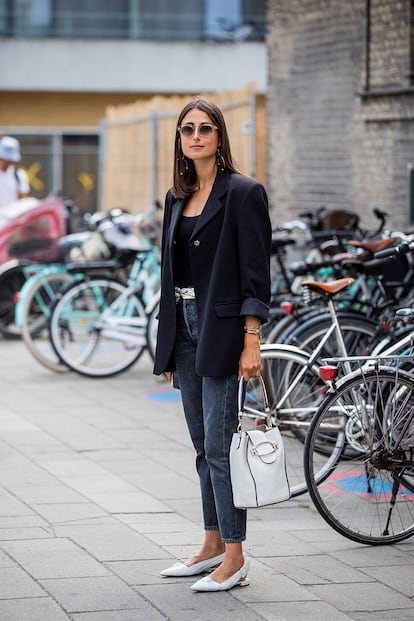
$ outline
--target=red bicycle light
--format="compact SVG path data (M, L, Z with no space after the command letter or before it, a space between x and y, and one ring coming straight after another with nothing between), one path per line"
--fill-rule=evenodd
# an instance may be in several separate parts
M284 301L280 303L280 307L286 314L291 315L293 312L294 308L294 304L292 302L286 301Z
M321 366L319 369L319 376L323 382L331 381L336 377L337 373L337 367L327 365L325 366Z

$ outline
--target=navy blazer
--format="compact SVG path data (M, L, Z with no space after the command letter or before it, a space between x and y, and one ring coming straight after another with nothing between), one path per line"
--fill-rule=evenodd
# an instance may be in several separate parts
M259 317L262 323L268 320L270 296L270 261L271 229L266 192L262 185L252 179L239 174L219 171L207 202L196 224L189 242L190 261L198 313L198 342L196 358L196 372L201 376L226 376L237 374L239 361L244 344L244 315ZM174 250L176 230L186 199L175 199L170 190L166 197L164 217L161 268L161 293L157 345L155 358L154 373L158 374L176 369L173 352L176 328L176 306L174 290Z

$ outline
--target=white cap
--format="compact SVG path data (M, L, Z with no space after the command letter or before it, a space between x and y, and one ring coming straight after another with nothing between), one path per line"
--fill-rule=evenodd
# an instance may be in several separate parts
M0 139L0 159L12 162L18 162L21 160L20 147L18 140L9 136L5 136Z

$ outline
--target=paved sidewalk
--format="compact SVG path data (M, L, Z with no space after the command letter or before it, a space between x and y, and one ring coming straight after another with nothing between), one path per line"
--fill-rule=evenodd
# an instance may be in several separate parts
M414 538L392 547L368 547L352 543L331 530L315 511L307 495L278 506L249 512L246 554L251 558L250 587L214 594L193 593L189 588L195 579L166 579L158 576L161 569L196 552L203 537L198 486L193 467L193 456L181 411L178 392L152 376L150 360L145 356L129 371L113 379L93 380L70 373L57 375L36 363L20 341L0 340L0 621L228 621L285 621L314 620L406 621L414 619Z

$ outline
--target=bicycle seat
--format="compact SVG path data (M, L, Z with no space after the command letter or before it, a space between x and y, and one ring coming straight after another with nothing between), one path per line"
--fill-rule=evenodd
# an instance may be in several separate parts
M317 293L322 294L326 294L333 295L343 290L355 282L355 278L344 278L329 282L312 281L308 280L302 281L301 285L309 288Z
M360 248L368 252L373 253L379 252L379 251L394 245L397 239L394 238L390 238L386 239L381 239L366 241L351 240L347 243L357 248Z
M271 243L271 253L275 255L278 251L278 250L287 246L296 244L296 240L291 238L281 239L276 238L272 238Z
M107 260L96 260L90 261L66 263L66 267L69 273L83 273L94 270L108 270L110 271L120 269L126 266L124 263L116 259L111 259Z

